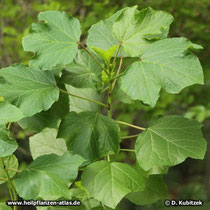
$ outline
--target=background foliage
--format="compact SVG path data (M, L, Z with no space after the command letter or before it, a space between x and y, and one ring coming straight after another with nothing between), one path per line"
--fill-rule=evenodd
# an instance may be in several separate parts
M167 94L163 90L155 108L143 105L139 101L132 106L121 104L117 102L114 109L114 118L135 124L143 124L151 119L154 115L177 114L196 119L204 124L203 130L207 141L210 137L210 62L208 56L210 53L210 31L209 27L210 17L209 13L210 5L210 0L170 0L132 0L67 0L2 0L0 7L1 8L0 19L0 68L11 65L13 62L27 64L28 59L32 56L22 50L22 37L28 34L31 23L35 21L38 13L42 11L53 10L63 10L68 12L79 19L81 23L84 36L81 38L85 41L89 27L100 20L108 17L115 12L120 9L127 6L138 5L140 9L150 6L155 9L159 9L167 11L173 15L175 20L172 24L169 37L178 37L183 36L189 38L193 43L201 44L205 49L197 54L204 69L205 81L205 86L195 85L185 89L178 95ZM204 161L194 160L187 160L180 165L171 168L165 180L169 187L170 199L201 199L205 201L210 201L210 149L209 147ZM21 129L14 123L11 128L14 137L19 140L20 147L16 154L20 161L21 167L24 168L32 159L28 150L28 137L33 133ZM133 204L124 201L121 204L121 209L152 209L163 206L163 202L158 202L152 205L148 206L137 207ZM1 185L0 192L0 201L8 200L8 195L3 184ZM128 153L121 153L120 160L132 159L132 154ZM121 144L127 148L133 148L133 142L131 140L122 142ZM137 131L130 128L122 131L124 135L129 135Z

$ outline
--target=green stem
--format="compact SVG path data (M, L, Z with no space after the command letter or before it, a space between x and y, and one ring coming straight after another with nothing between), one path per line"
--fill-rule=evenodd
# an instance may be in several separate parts
M103 209L105 209L105 207L103 203L101 202L100 202Z
M93 55L79 40L78 43L86 52L87 52L98 65L105 71L108 76L109 74L107 71L100 63Z
M112 103L111 96L112 84L110 81L109 85L108 98L108 116L111 120L112 118L112 114L111 107L112 109L111 104Z
M103 93L110 88L109 87L108 85L107 87L103 89L100 93L102 94Z
M12 122L9 122L7 128L9 130L11 126Z
M114 83L117 83L113 81L116 81L115 80L124 75L124 73L121 73L121 74L114 76L111 80L111 82L113 82L112 85L113 83L112 88L113 91ZM102 94L103 93L110 88L108 85L107 87L103 89L100 93Z
M121 121L116 121L114 122L118 122L116 123L126 125L140 130L146 130L146 128L141 127L128 123Z
M120 63L118 67L118 68L114 81L112 85L112 90L113 90L116 84L117 80L119 77L122 65L123 59L123 58L121 55Z
M131 149L120 149L120 151L131 152L135 152L135 150Z
M110 157L111 156L107 155L107 161L110 162Z
M110 90L112 90L110 88L112 84L110 82L109 86L108 97L108 116L111 120L112 118L111 104L111 94ZM110 162L110 157L111 156L107 155L107 161Z
M64 90L59 88L60 91L68 95L82 99L87 101L92 102L105 107L107 108L109 107L105 104L95 100L87 98L73 94L68 92Z
M17 196L15 188L9 175L7 169L6 171L6 166L4 162L3 158L0 158L2 163L2 165L8 180L7 180L9 185L11 186L11 190L13 194L13 199L14 201L17 200ZM17 206L14 206L14 210L17 210Z
M113 63L112 64L114 69L114 65L116 61L119 51L120 48L122 44L120 41L117 51L117 52L114 58ZM113 69L112 70L113 72Z
M11 188L8 182L8 188L11 201L12 200L14 200Z
M124 73L120 73L122 74L119 74L113 77L112 80L113 82L116 78L117 79L122 76L124 75Z
M109 81L109 85L108 88L109 86L108 93L108 109L107 107L108 112L108 116L111 120L112 118L112 109L111 105L112 101L111 96L112 87L112 83L113 82ZM110 157L111 156L107 155L107 161L110 162ZM111 75L110 76L111 78Z
M139 136L139 134L134 135L126 136L121 137L121 139L128 139L135 138Z

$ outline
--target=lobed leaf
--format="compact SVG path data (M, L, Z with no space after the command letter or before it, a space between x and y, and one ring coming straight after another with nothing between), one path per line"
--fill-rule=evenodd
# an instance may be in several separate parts
M58 101L55 102L47 111L43 111L34 115L30 117L26 117L20 120L18 123L22 128L27 129L34 132L41 132L44 128L48 127L49 128L58 128L60 120L61 119L63 119L65 115L69 112L69 99L68 95L64 94L65 93L60 92Z
M71 63L76 55L78 50L78 46L77 42L79 41L81 33L80 24L78 20L65 12L55 11L47 11L39 13L38 18L39 22L32 24L31 29L31 33L27 36L23 38L23 47L25 51L30 51L36 53L34 58L29 62L30 66L38 66L44 70L48 70L57 65L65 65Z
M113 32L118 40L118 42L122 42L123 51L127 54L132 57L136 57L141 55L154 40L166 38L169 30L169 27L173 20L173 16L166 12L153 10L153 9L149 7L140 11L137 10L137 6L125 9L116 20L113 25Z
M115 208L122 198L126 195L131 192L135 192L140 191L144 189L144 183L143 179L135 169L128 165L123 163L115 162L99 161L87 166L82 175L82 184L89 194L96 199L100 201L105 205L112 208Z
M6 84L0 84L0 94L7 100L16 106L19 107L22 112L25 116L31 116L43 110L48 110L57 99L58 101L59 93L59 89L57 88L55 79L53 75L50 71L42 71L36 68L29 68L23 65L17 64L19 65L14 65L0 70L0 73L8 83Z
M150 7L142 10L141 11L137 10L137 6L133 6L135 7L125 8L117 12L109 18L101 21L95 24L90 28L89 33L87 40L87 45L90 47L96 47L101 49L106 50L113 46L121 44L122 48L120 49L119 56L127 57L128 56L133 57L140 56L149 45L154 41L158 39L162 39L166 37L168 33L170 24L172 23L173 19L172 15L162 11L158 11L154 10Z
M103 157L106 155L116 153L119 151L120 136L119 135L119 129L117 125L114 121L103 115L99 113L95 112L85 111L87 112L74 113L76 112L70 112L62 121L59 128L58 135L59 138L65 138L68 150L72 151L80 155L86 159L91 162L98 159Z
M137 161L142 168L147 171L154 167L172 166L180 163L184 161L188 157L199 159L203 159L206 151L206 142L202 135L201 128L200 130L201 124L195 120L191 120L175 115L166 116L156 120L152 121L147 129L141 133L137 139L135 147Z
M150 45L145 51L142 56L140 61L135 62L131 65L126 73L122 78L121 89L134 100L140 100L149 105L154 107L159 97L159 92L162 87L166 92L171 93L178 93L184 88L191 85L196 84L203 84L203 75L202 68L199 61L197 57L188 50L194 48L198 49L198 46L192 43L184 38L171 38L158 41Z
M47 128L40 133L36 134L29 138L29 142L31 154L33 159L35 159L40 156L47 154L56 154L60 156L64 154L67 150L66 144L64 139L58 138L56 138L57 134L57 129Z
M88 48L95 47L100 48L104 50L107 50L113 46L119 45L119 41L115 36L112 31L112 29L114 22L119 16L126 8L121 10L120 10L107 19L99 21L99 22L91 26L91 27L88 32L87 43L86 41ZM119 54L117 55L121 56L125 56L126 54L120 50Z
M78 168L84 161L84 159L78 155L74 155L74 154L67 152L60 156L53 154L45 155L38 157L29 167L19 174L17 178L15 179L15 183L16 189L20 197L27 199L34 199L41 198L47 200L53 200L61 198L61 197L69 199L71 198L71 194L69 190L69 187L76 178L78 172Z

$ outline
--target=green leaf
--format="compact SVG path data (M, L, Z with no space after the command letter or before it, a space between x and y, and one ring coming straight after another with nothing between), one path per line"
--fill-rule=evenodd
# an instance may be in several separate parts
M20 109L19 109L15 106L7 102L0 102L0 124L5 124L9 122L15 122L23 118L24 118L24 116Z
M95 198L91 198L90 195L89 197L85 189L82 188L84 187L79 187L81 188L73 188L71 189L72 195L73 198L76 199L80 200L81 202L85 207L84 209L91 209L93 208L101 205L99 201L94 199Z
M144 183L143 178L139 175L135 169L128 165L123 163L116 162L98 161L88 166L84 171L82 175L82 184L83 186L91 196L100 201L105 205L112 208L115 208L122 198L126 195L131 192L135 192L140 191L144 189Z
M83 50L79 50L79 52L77 56L72 63L69 64L65 66L66 71L63 72L62 77L62 82L65 84L69 84L77 88L100 88L101 86L101 82L100 77L102 70L100 66L91 58L89 54ZM97 60L99 60L98 58L97 56Z
M27 199L34 199L41 198L47 200L54 200L62 197L69 199L71 198L71 194L69 190L69 187L76 178L78 172L78 168L84 161L84 159L78 155L75 155L67 152L63 154L65 155L59 156L54 154L44 155L37 158L29 167L19 174L17 178L15 179L15 183L16 189L20 197Z
M122 78L120 78L122 77L118 78L114 89L112 94L113 98L113 100L118 100L124 103L131 104L135 103L134 102L134 100L124 92L121 88ZM125 73L130 65L134 62L138 60L139 58L126 57L124 58L123 59L121 70L121 72ZM120 59L118 58L117 57L116 64L117 62L116 66L119 66L120 64Z
M110 60L117 49L118 47L118 45L115 45L111 47L106 50L104 50L100 48L95 47L93 46L92 48L102 59L108 63L110 62Z
M0 203L0 209L3 210L12 210L12 208L8 206L4 203Z
M53 11L43 12L39 13L38 18L40 22L32 24L31 29L31 34L23 38L23 47L25 51L30 51L36 53L34 58L30 62L30 66L37 66L45 70L48 70L57 65L64 65L72 62L78 50L78 46L77 41L78 43L81 33L80 24L78 20L65 12Z
M68 95L64 94L65 93L60 92L59 96L59 100L55 102L49 110L40 112L30 117L27 117L19 121L18 123L22 128L27 129L34 132L39 132L43 130L43 129L47 127L50 128L58 128L60 120L61 119L69 112L69 99Z
M137 139L135 148L136 152L136 157L139 164L145 171L149 170L155 166L159 167L166 166L171 166L176 165L184 161L188 157L199 159L203 159L206 151L206 142L202 135L201 129L201 124L195 120L191 120L175 115L166 116L156 120L152 121L147 129L141 133Z
M13 104L18 107L19 107L25 116L31 116L43 110L49 109L54 102L58 100L59 94L59 90L56 86L56 83L53 74L49 71L43 71L39 69L28 68L28 67L18 64L20 65L14 65L0 70L0 74L7 80L8 84L3 84L5 85L0 84L0 95Z
M57 130L55 129L45 128L42 132L35 135L29 138L29 142L31 154L33 158L34 159L35 159L40 156L47 154L52 154L52 153L56 154L60 156L64 154L67 150L66 144L64 139L58 138L56 138L57 134Z
M147 176L152 175L165 174L169 173L168 172L169 167L167 166L156 166L152 167L149 171L145 172L147 173Z
M121 10L120 10L114 14L109 18L104 20L102 20L95 24L91 26L91 27L88 32L87 42L87 46L90 48L95 47L100 48L104 50L107 50L113 46L119 45L119 41L115 36L112 31L112 27L114 22L119 16L126 8ZM119 56L125 56L125 53L122 52L120 48L118 55Z
M132 100L130 96L128 96L121 88L122 80L120 77L117 81L116 85L113 92L113 98L116 100L118 100L124 103L131 104L135 103L134 102L134 100Z
M137 162L136 167L137 171L146 178L147 178L151 175L167 174L169 166L155 166L150 169L151 170L146 171L141 168Z
M5 125L0 125L0 157L4 157L10 155L16 150L18 146L16 141L14 140L16 139L13 139L9 138L9 132L6 128Z
M126 198L137 205L147 205L155 202L161 199L167 198L168 194L167 188L162 177L163 176L157 175L151 175L153 176L149 176L149 178L144 178L145 183L145 187L144 191L136 192L132 192L127 195Z
M16 157L14 157L16 156L12 154L12 155L4 157L3 158L4 163L7 169L8 168L16 170L18 169L18 161ZM4 170L3 169L3 165L1 161L0 162L0 177L6 179L7 179L7 176ZM12 170L7 170L8 173L10 178L13 178L16 174L16 172ZM0 180L0 184L4 183L6 181Z
M50 110L44 111L43 111L34 115L30 117L27 117L19 121L18 124L24 129L26 129L33 132L41 132L44 128L48 127L49 128L57 128L59 124L59 118L57 118L54 114L53 116L52 108L48 109Z
M71 96L69 96L70 100L70 111L74 111L78 113L80 112L87 111L97 111L99 105L91 102L87 101ZM95 99L93 100L101 101L101 96L95 89L89 88L74 88L73 86L67 85L66 84L66 89L71 93L79 96L86 97L90 99Z
M116 153L119 151L120 136L119 135L119 129L116 123L112 120L108 118L108 117L96 112L91 112L87 111L79 113L71 112L64 118L65 119L61 122L58 133L58 137L65 139L67 144L68 150L72 151L80 155L89 161L93 161L103 157L106 155Z
M168 35L169 27L173 20L172 16L166 12L160 11L156 11L149 7L140 11L137 10L137 6L129 8L125 9L122 13L113 24L113 32L117 38L119 43L121 41L123 50L131 57L136 57L141 55L152 41L151 40L164 38Z
M199 61L197 57L189 51L189 48L196 46L188 40L184 38L171 38L158 41L154 43L149 46L141 57L141 61L135 62L132 64L126 73L122 78L121 89L134 100L140 100L154 107L159 97L159 92L162 87L166 92L175 94L180 92L184 88L191 85L196 84L203 84L203 75L202 68Z

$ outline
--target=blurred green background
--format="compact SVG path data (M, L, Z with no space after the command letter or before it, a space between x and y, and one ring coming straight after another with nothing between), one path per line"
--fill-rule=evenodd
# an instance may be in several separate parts
M202 45L205 49L197 53L203 67L205 78L205 86L196 85L186 88L178 95L174 95L168 94L163 91L156 107L152 108L145 106L138 102L131 106L117 102L115 103L114 118L135 124L144 125L156 115L178 114L189 118L193 118L203 123L203 130L206 140L210 139L210 61L209 57L210 51L210 0L126 0L24 0L1 0L0 9L0 67L4 67L16 63L27 63L31 55L23 51L21 43L22 37L28 33L31 23L36 21L36 17L39 12L49 10L63 10L68 12L79 19L81 23L83 32L82 40L85 41L90 26L100 20L108 17L118 10L128 6L138 5L140 9L150 6L155 9L159 9L167 11L173 15L175 19L171 27L169 37L178 37L182 36L186 37L195 43ZM185 162L177 166L170 168L168 174L164 176L165 180L168 185L169 195L169 199L201 199L205 202L210 202L210 149L209 147L204 161L187 159ZM13 136L17 139L20 146L16 154L22 169L30 163L31 159L28 147L28 137L31 133L23 130L14 123L11 128ZM156 209L164 207L163 200L148 206L136 206L124 200L120 203L120 209L124 210L131 209L141 210L148 209ZM5 185L0 185L0 201L8 200L8 193ZM134 163L134 158L128 153L122 153L117 159L127 162ZM129 148L133 148L134 143L134 139L122 141L122 147ZM125 128L122 132L126 135L135 134L136 130ZM28 208L21 207L20 209L33 209L32 207Z

